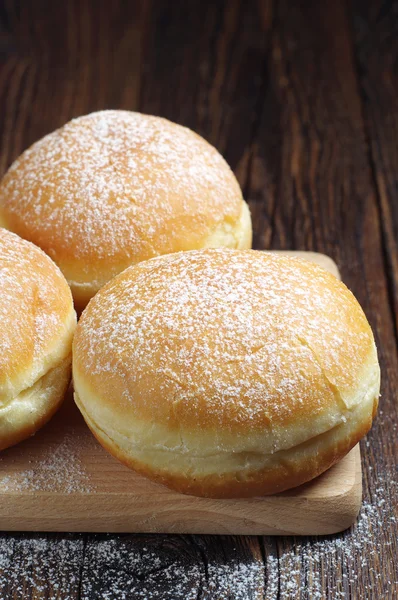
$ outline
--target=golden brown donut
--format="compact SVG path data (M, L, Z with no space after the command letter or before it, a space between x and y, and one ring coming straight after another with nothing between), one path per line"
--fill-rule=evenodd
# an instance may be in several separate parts
M206 247L251 248L251 223L250 214L235 176L217 150L192 131L162 118L125 111L111 110L94 113L75 119L37 142L14 162L0 184L0 225L37 244L58 264L71 287L76 306L81 310L103 284L130 265L163 254Z
M319 475L346 454L370 428L378 402L380 375L373 334L360 306L346 286L323 269L304 260L252 251L214 249L168 255L131 267L107 284L95 297L83 313L74 338L73 369L76 402L94 435L107 450L136 471L184 493L210 497L240 497L271 494L299 485Z
M59 269L40 249L0 227L0 315L1 325L0 348L0 450L15 444L33 434L48 421L61 403L70 380L72 338L76 325L76 318L71 293L66 281Z

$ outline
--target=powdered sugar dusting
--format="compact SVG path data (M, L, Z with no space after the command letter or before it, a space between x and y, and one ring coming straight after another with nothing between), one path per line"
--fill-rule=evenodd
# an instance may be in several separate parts
M10 493L25 492L52 492L68 494L79 493L88 493L94 491L94 487L87 474L80 457L81 440L76 431L69 430L54 448L50 447L39 461L35 462L31 469L15 472L11 475L0 476L0 490Z
M99 293L83 316L75 341L75 359L104 397L114 397L114 389L124 381L124 397L119 399L125 410L130 406L139 413L148 403L154 418L165 419L170 412L169 399L173 399L173 412L183 422L185 417L200 422L202 409L205 417L219 423L226 413L239 424L250 420L254 424L283 423L294 409L296 419L308 419L308 410L315 417L337 401L330 385L339 385L342 395L357 377L372 344L372 334L364 316L350 292L332 276L316 266L292 258L276 257L253 251L239 252L222 249L171 255L148 261L126 271ZM165 403L155 400L164 397Z
M71 256L82 261L80 267L83 271L91 268L85 261L94 257L111 265L114 257L132 263L137 256L142 259L173 250L184 249L185 239L207 236L211 228L225 220L238 219L241 209L241 192L232 172L217 151L190 130L163 119L131 112L110 110L94 113L76 119L34 144L11 166L0 187L0 207L17 232L21 232L44 249L58 262L63 258L69 263Z

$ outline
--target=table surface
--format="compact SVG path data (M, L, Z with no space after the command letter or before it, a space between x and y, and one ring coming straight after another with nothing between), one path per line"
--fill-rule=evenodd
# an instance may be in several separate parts
M328 254L336 260L343 277L362 304L375 332L382 369L381 409L371 432L363 442L364 502L357 524L344 534L322 538L162 535L2 534L0 538L0 598L5 599L194 599L398 599L398 476L397 390L398 294L398 11L396 3L358 0L329 2L284 0L206 2L202 0L135 2L73 0L62 2L4 0L0 6L0 169L3 173L20 152L37 139L76 116L104 108L123 108L161 115L195 129L219 149L236 173L252 212L255 248L314 250Z

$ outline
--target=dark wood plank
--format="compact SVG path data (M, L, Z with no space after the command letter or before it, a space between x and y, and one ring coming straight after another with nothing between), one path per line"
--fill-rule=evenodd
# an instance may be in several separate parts
M395 334L398 340L398 157L398 106L397 102L398 92L398 15L396 3L378 0L370 2L351 1L351 13L360 82L360 89L363 100L364 116L369 141L371 158L378 195L384 238L384 247L389 269L390 299L395 315Z
M177 0L172 3L163 2L157 3L152 7L145 48L145 62L140 107L143 112L160 115L194 129L219 149L237 175L241 185L245 187L251 153L251 142L257 126L264 87L267 81L267 60L272 22L272 0L253 2L241 0L210 2Z
M62 125L73 117L100 109L115 108L137 109L140 92L142 51L148 7L148 3L100 2L93 0L48 3L44 0L37 1L7 2L3 8L0 41L3 52L0 56L0 103L2 116L0 148L0 173L4 172L11 162L29 145L47 133Z
M396 397L398 365L383 251L382 224L368 153L348 18L344 3L292 2L285 0L277 3L272 40L272 59L268 71L271 76L265 95L261 122L254 144L255 151L248 190L255 223L255 242L258 248L270 243L273 247L316 250L330 254L338 263L344 279L363 305L375 331L382 366L383 378L381 409L373 430L362 445L364 468L364 505L357 525L347 533L327 539L279 539L278 544L280 577L279 598L393 598L398 591L398 572L395 558L397 534L397 408Z

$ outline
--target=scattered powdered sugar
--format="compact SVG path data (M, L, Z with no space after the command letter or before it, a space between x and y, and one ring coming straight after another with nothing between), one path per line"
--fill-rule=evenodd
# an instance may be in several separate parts
M268 560L268 583L266 599L271 600L295 600L299 598L309 598L313 600L324 600L326 588L330 591L328 597L338 600L354 598L360 580L370 587L368 596L362 596L363 600L372 600L376 598L370 582L373 581L378 590L383 590L382 598L393 600L398 597L398 573L396 559L398 551L398 538L392 533L397 530L398 482L391 478L378 477L373 500L363 502L357 521L349 531L339 534L322 538L295 538L294 548L287 550L282 550L279 555ZM385 530L387 539L380 545ZM384 559L383 564L379 563L378 557L382 555Z
M86 548L81 599L101 598L103 600L127 600L131 598L152 600L158 598L173 600L195 600L199 598L233 598L237 600L252 598L255 591L263 588L264 576L264 564L254 560L246 565L233 556L219 562L203 561L201 551L196 542L176 543L177 539L171 536L162 543L157 543L155 537L149 538L154 543L148 546L148 540L137 538L132 545L129 538L121 537L107 536L94 541Z
M22 492L54 492L67 494L92 492L94 488L81 460L79 448L81 447L77 433L70 429L55 448L49 448L41 458L28 470L16 472L11 475L0 476L0 490L11 493Z
M30 538L20 534L13 534L12 538L5 536L0 536L0 596L3 600L10 598L21 600L28 598L45 598L49 600L68 600L78 597L79 584L83 554L83 536L64 534L60 535L32 534Z
M125 111L110 110L93 113L73 120L34 144L11 166L0 187L0 206L20 234L20 229L57 261L62 256L69 264L71 256L82 260L80 268L85 269L84 259L93 256L110 264L115 256L132 262L136 256L140 259L173 250L173 240L177 239L177 249L184 249L185 240L191 236L208 237L210 229L225 220L237 220L241 211L241 193L234 175L216 149L190 130L161 118Z

